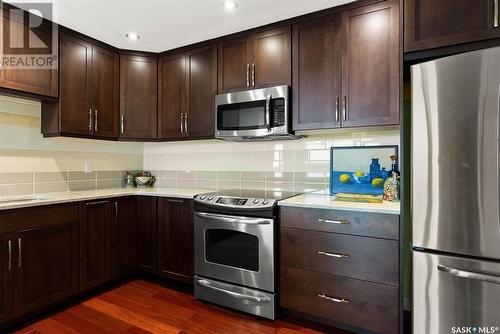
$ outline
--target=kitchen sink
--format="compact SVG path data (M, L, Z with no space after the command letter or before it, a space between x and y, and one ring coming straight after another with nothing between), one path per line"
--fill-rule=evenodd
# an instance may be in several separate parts
M20 196L4 197L0 197L0 204L17 203L30 202L34 202L48 199L48 197L44 196L32 195L34 196L28 195L30 196Z

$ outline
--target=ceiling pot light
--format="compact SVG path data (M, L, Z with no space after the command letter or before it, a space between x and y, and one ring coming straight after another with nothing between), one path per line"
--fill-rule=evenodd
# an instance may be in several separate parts
M223 5L224 9L228 10L228 11L236 9L237 5L238 4L234 1L230 0L225 0L224 2L223 0Z
M134 33L127 33L126 36L126 38L132 40L136 40L140 39L140 36L138 34Z

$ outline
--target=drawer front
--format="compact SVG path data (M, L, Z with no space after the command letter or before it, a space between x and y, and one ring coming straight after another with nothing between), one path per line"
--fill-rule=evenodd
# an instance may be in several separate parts
M325 319L325 323L330 320L380 333L397 333L398 327L398 288L389 286L330 275L281 266L281 307L297 311Z
M399 215L360 212L336 210L322 209L313 209L294 207L281 207L281 226L319 231L332 232L356 235L385 238L399 240Z
M23 208L0 211L0 233L4 233L37 227L57 225L69 222L78 221L78 203L65 204L47 205Z
M398 286L398 246L398 241L354 236L323 232L307 231L297 229L281 228L281 263L285 266L354 278Z

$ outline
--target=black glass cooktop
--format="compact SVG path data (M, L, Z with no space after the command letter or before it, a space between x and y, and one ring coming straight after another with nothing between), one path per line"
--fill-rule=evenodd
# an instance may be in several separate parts
M228 190L222 190L214 192L204 194L202 195L209 196L222 196L244 198L252 198L269 199L273 199L278 201L295 196L301 194L297 192L284 191L280 191L266 190L268 191L260 190L233 189Z

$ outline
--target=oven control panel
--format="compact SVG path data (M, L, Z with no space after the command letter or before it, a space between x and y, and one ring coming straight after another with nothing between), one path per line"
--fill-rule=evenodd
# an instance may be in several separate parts
M254 198L243 198L223 196L217 196L206 194L208 195L197 195L194 200L199 203L208 204L214 206L226 207L247 209L254 208L266 208L274 206L276 202L274 199Z

